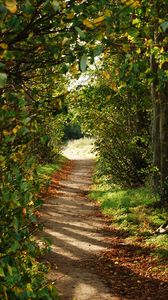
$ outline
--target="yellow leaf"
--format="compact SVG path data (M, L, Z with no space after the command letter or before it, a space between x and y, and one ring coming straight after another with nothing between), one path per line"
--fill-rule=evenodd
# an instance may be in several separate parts
M74 15L74 12L72 12L66 15L67 17L67 19L73 19Z
M18 154L13 154L12 156L11 154L11 158L15 163L18 159Z
M134 18L136 19L133 19L132 24L135 25L140 23L140 20L138 18Z
M75 74L78 73L79 69L79 68L78 64L75 63L71 65L70 68L71 73Z
M106 98L107 102L108 101L111 99L111 95L108 95Z
M16 134L18 130L16 129L18 128L13 128L12 132L15 134Z
M118 68L116 68L115 71L115 75L118 76L119 76L119 72L120 73Z
M132 7L136 8L141 7L141 5L139 1L136 1L132 3Z
M15 287L14 290L15 290L17 294L21 294L23 291L21 288L17 287Z
M115 83L113 81L110 85L110 86L113 90L117 92L118 90L118 89Z
M128 52L130 49L130 45L128 44L124 44L122 47L124 52Z
M9 299L6 292L6 287L4 285L3 290L5 298L3 299L8 300Z
M102 73L105 78L105 79L109 80L110 79L110 75L107 71L103 71Z
M3 111L4 110L7 111L9 107L5 104L1 107Z
M95 24L100 23L104 20L105 16L101 16L93 20L93 24Z
M66 2L63 2L62 5L63 8L66 8L67 5Z
M17 10L17 5L16 0L6 0L5 3L6 8L12 13L15 13Z
M0 277L5 277L5 275L4 271L2 267L0 267Z
M141 53L141 49L139 47L136 51L137 54L140 54Z
M8 45L5 43L0 43L0 47L5 50L8 49Z
M132 36L127 33L125 36L129 39L127 40L133 42L135 41L135 37Z
M32 292L32 287L30 283L28 283L27 286L27 290L31 292Z
M140 1L138 0L134 1L136 0L121 0L122 3L128 6L131 6L135 8L141 7Z
M34 34L32 31L30 34L29 32L28 38L32 38Z
M3 130L3 135L5 136L9 136L10 134L10 132L6 130Z
M62 41L62 45L63 47L65 43L66 44L69 39L66 37L64 37Z
M110 17L112 15L112 11L108 9L105 10L105 15L106 17Z
M92 29L94 27L91 21L87 19L84 19L83 22L83 24L87 27Z
M5 156L0 155L0 162L3 162L5 160Z
M105 48L104 54L104 58L107 58L108 57L110 53L110 49L108 47L106 50Z
M13 271L11 266L9 265L7 265L7 267L8 271L11 276L13 275Z
M12 131L15 135L17 132L17 131L22 127L18 125L16 126L12 129Z

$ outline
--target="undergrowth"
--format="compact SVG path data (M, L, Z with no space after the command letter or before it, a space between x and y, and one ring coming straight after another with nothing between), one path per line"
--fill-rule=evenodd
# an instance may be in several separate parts
M90 197L98 202L100 206L101 210L103 214L110 217L112 221L112 226L119 230L121 230L126 234L126 238L127 242L131 242L142 241L146 246L150 246L153 250L155 254L159 254L162 256L168 256L168 234L156 234L156 229L164 223L168 218L168 213L166 209L160 208L154 208L154 204L155 204L157 200L156 198L149 189L144 187L135 189L123 189L117 186L110 187L105 181L100 183L100 181L95 184L91 193L90 192Z
M63 155L59 155L56 162L50 163L46 163L39 165L37 169L37 173L40 183L41 186L45 186L48 187L50 183L51 177L52 174L60 169L63 163L67 160Z

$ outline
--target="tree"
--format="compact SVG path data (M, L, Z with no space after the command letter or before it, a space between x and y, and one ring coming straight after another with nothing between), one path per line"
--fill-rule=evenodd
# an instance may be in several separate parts
M49 138L53 123L58 121L57 115L61 109L61 105L67 92L63 83L68 69L78 71L78 66L84 71L87 65L87 53L92 57L97 46L95 37L99 35L99 31L94 31L102 22L102 18L98 11L103 9L105 1L98 1L96 10L93 1L56 1L34 0L25 1L19 0L2 0L0 4L1 19L0 28L1 35L0 44L0 86L1 108L0 112L1 124L1 139L2 143L0 159L2 173L1 178L1 208L0 212L1 218L1 254L0 273L1 279L0 292L1 298L24 299L34 298L39 299L55 299L53 288L47 283L44 277L45 267L37 262L36 258L40 255L40 250L33 236L37 221L34 213L40 204L38 197L39 186L36 174L37 163L43 156L46 145L49 149L54 140ZM55 140L59 141L60 127L56 126L59 133ZM47 118L53 122L49 129ZM94 22L93 26L89 20L90 16ZM93 28L87 32L88 26ZM52 86L58 86L54 90Z
M136 55L134 55L134 63L132 63L132 57L131 53L123 62L124 55L126 54L122 52L117 54L112 54L101 62L97 70L90 72L90 81L88 85L76 91L76 96L73 89L70 101L70 111L82 126L83 131L93 135L95 139L95 147L97 151L99 166L99 175L105 174L115 183L126 186L138 186L143 184L148 172L150 153L150 141L149 137L150 117L151 104L150 103L150 92L146 85L146 81L139 80L138 72L139 73L146 69L146 64L138 63L136 59ZM127 75L125 78L125 72Z
M39 185L36 173L37 162L42 158L46 147L51 147L51 141L47 135L53 130L46 128L47 118L54 123L53 117L59 112L63 98L66 93L63 74L67 72L69 64L76 59L76 50L81 47L76 42L79 33L75 28L73 23L77 22L77 16L72 20L73 16L80 12L80 2L64 2L36 0L24 1L7 0L0 3L1 19L1 27L0 54L1 58L0 71L0 87L1 107L0 111L1 125L1 150L0 155L1 171L1 189L0 194L1 200L0 219L1 237L0 242L1 256L0 269L0 299L55 299L56 295L53 286L48 283L44 275L47 269L43 264L39 263L37 259L44 250L38 246L34 237L34 232L38 229L35 213L41 202L38 198ZM58 86L53 91L54 84ZM74 6L76 13L72 11ZM81 3L82 7L87 5Z
M120 0L122 1L110 1L107 3L104 2L104 8L100 11L99 26L95 29L95 23L93 19L87 19L86 25L88 30L99 31L98 40L99 51L102 46L102 51L106 56L110 56L116 53L120 53L123 67L119 71L120 84L125 83L129 88L130 97L137 95L137 82L142 83L141 87L146 83L147 89L147 95L151 87L151 98L147 97L146 107L151 107L153 114L151 117L153 131L151 135L153 158L151 162L153 165L153 183L155 191L159 192L162 200L167 202L167 179L168 175L167 158L168 153L167 136L167 126L168 122L167 117L167 66L167 30L168 26L167 19L167 5L165 0L161 1L138 1ZM141 103L140 91L137 101ZM128 79L123 77L128 76ZM143 109L141 115L143 114Z

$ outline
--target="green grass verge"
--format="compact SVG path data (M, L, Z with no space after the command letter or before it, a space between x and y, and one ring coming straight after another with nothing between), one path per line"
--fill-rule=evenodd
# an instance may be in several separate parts
M112 221L112 225L117 229L121 230L126 233L127 238L126 239L131 242L141 240L146 244L156 248L157 253L168 255L168 235L155 235L155 230L168 219L168 212L162 208L163 209L155 209L151 206L156 202L156 199L149 189L145 188L131 189L122 189L118 187L111 188L106 184L99 183L94 186L92 191L90 194L90 198L95 200L99 203L101 211L105 215L110 217Z
M56 162L51 163L47 163L39 165L37 169L37 174L39 178L40 184L42 186L49 186L51 177L53 173L59 170L63 164L67 159L67 158L62 155L59 155L56 161Z

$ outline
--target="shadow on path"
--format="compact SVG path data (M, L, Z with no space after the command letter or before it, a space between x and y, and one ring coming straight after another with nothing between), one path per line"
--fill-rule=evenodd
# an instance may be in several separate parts
M56 189L55 195L49 196L46 200L42 210L42 220L45 226L43 235L51 238L53 244L51 253L48 254L45 259L49 261L51 265L51 271L48 278L57 281L57 287L61 296L61 300L111 300L124 300L128 299L147 300L166 300L165 295L165 291L168 287L165 283L158 281L160 280L146 278L137 274L127 267L120 265L117 260L117 253L115 263L108 259L108 255L104 256L103 253L108 254L108 251L122 249L128 249L129 245L120 244L120 245L111 244L108 239L112 232L103 230L103 227L106 223L94 204L87 197L91 180L91 176L94 165L93 160L74 160L73 168L65 178L63 172L63 177L58 184L51 183L51 187ZM143 251L143 249L131 246L131 251L127 251L130 256L135 260L137 251Z

